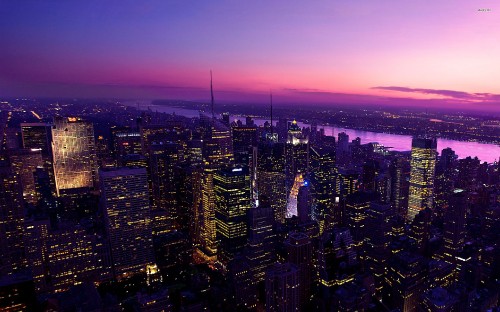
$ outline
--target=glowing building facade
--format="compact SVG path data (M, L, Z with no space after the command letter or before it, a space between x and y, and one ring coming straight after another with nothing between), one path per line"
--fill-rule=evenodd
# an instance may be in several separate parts
M60 194L63 190L79 188L94 188L97 179L96 172L97 167L93 124L76 117L55 117L52 132L53 141L52 145L54 164L54 169L57 193Z
M217 238L220 243L219 251L221 255L221 260L231 260L239 251L240 253L247 242L247 212L251 207L250 176L247 168L230 168L217 171L213 179L216 204L215 216L216 220Z
M414 138L412 141L410 181L407 220L412 221L417 214L422 210L426 208L433 209L434 186L434 182L436 159L436 154L437 142L435 138Z
M145 168L121 168L112 170L100 171L101 195L101 204L104 211L106 228L110 243L111 253L115 276L119 279L141 272L145 272L147 266L154 264L151 217L149 199L147 173Z
M295 177L295 179L288 198L287 209L287 217L297 216L298 214L297 210L298 204L298 198L299 190L303 185L304 187L304 180L303 175L299 173Z

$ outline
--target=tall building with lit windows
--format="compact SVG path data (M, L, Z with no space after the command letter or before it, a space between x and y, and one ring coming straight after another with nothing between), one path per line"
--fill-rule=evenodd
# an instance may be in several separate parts
M11 163L13 169L19 177L19 181L22 187L23 191L23 196L26 202L33 204L36 204L37 200L35 188L35 184L34 173L38 167L43 167L43 160L41 151L38 149L20 149L11 151L9 156Z
M154 265L154 253L152 239L152 231L150 207L149 201L147 172L145 168L117 168L119 169L100 170L101 204L105 217L105 224L109 240L115 277L121 279L137 273L146 271L147 266Z
M434 138L414 138L412 141L412 145L410 169L410 180L407 219L411 222L421 210L427 208L433 209L434 189L434 181L435 173L437 140Z
M209 125L208 130L205 135L203 141L203 157L204 161L213 165L226 165L234 161L233 154L233 143L231 137L231 130L227 126L216 120L213 119L209 121Z
M215 206L214 179L214 175L215 169L206 166L203 170L201 181L201 218L199 251L201 251L201 256L206 260L212 261L216 259L217 247L216 231Z
M285 223L287 204L287 190L285 168L285 144L269 142L265 142L260 144L258 148L257 173L257 190L260 202L267 200L274 213L274 218L277 223Z
M21 270L25 267L23 238L24 232L23 221L24 223L24 208L23 203L22 190L19 182L20 178L8 165L6 161L0 161L0 251L2 256L0 259L0 276L9 275Z
M242 251L247 242L247 212L251 207L250 176L247 168L237 168L231 168L223 169L216 172L213 179L215 196L215 213L216 221L217 239L220 243L219 253L222 261L228 261L234 258L236 254Z
M273 230L274 218L274 214L271 207L263 205L248 210L248 238L247 253L246 257L250 264L253 275L253 282L256 283L263 281L266 269L275 262L276 255L275 251L276 239L276 235Z
M467 196L466 191L459 189L455 189L449 197L449 206L445 214L443 241L444 241L443 248L443 259L448 262L456 264L458 262L457 258L464 247L466 235Z
M44 155L49 153L51 149L50 143L51 141L51 128L50 124L44 123L20 123L21 131L22 141L24 149L34 149L41 150Z
M97 166L93 124L76 117L55 117L52 132L52 136L53 140L52 145L55 179L57 192L60 196L61 191L78 188L94 188L97 178L96 172Z

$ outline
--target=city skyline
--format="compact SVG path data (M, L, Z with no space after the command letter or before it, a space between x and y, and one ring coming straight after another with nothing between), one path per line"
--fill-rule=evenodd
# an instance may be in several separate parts
M216 101L240 103L267 103L270 88L275 95L276 103L344 104L432 107L499 112L500 88L494 84L499 78L499 62L500 44L494 39L499 36L500 22L498 15L499 5L493 1L478 3L467 1L450 1L438 3L396 2L319 2L314 5L296 2L259 2L221 1L206 3L186 3L173 1L119 2L52 3L48 2L4 1L0 9L1 25L5 47L1 53L0 96L29 97L143 98L150 99L162 98L201 101L209 99L209 70L213 69Z

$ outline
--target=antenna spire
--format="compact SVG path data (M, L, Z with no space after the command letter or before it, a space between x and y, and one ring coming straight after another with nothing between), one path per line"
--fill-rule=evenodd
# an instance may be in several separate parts
M213 92L212 75L212 70L210 70L210 82L211 98L211 108L212 118L215 118L214 109L214 96Z
M272 91L270 91L270 104L271 112L270 110L271 118L271 132L272 136L274 134L273 129L273 108L272 95Z

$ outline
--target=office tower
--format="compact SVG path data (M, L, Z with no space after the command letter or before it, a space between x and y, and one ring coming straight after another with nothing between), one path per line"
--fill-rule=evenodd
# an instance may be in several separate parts
M226 126L219 121L213 119L208 121L206 132L203 138L203 156L204 162L214 166L224 166L234 161L233 154L233 148L230 128Z
M140 126L141 142L142 155L149 157L150 153L150 148L152 144L158 144L170 142L177 143L185 146L191 135L190 130L184 128L184 124L181 122L173 120L169 120L169 118L161 117L162 118L155 121L156 122L145 123Z
M189 164L193 166L198 166L202 164L203 162L203 153L202 155L203 144L202 140L198 139L193 139L187 142L187 144L186 159Z
M313 199L311 187L309 180L305 180L303 184L299 189L297 196L297 214L300 222L305 223L309 222L313 220Z
M372 201L366 213L367 217L365 221L365 229L366 236L364 240L364 249L365 267L369 268L370 272L374 275L375 286L377 295L381 295L384 282L384 278L386 263L391 254L390 250L388 247L391 236L392 224L392 220L394 216L393 208L388 204Z
M345 201L345 209L346 223L351 231L352 236L357 245L360 246L362 245L366 234L366 220L368 216L367 213L371 202L377 200L377 194L372 192L357 192L348 196Z
M97 138L96 143L96 149L97 163L99 168L113 167L117 167L117 163L112 151L109 146L108 139L101 135L100 134Z
M455 152L450 148L449 147L442 150L441 155L439 159L438 166L440 170L445 171L455 166L458 157Z
M188 266L192 257L191 242L186 232L180 231L173 231L154 238L155 254L158 266L167 283L173 282L182 278L183 270L187 266Z
M287 141L288 121L288 120L282 117L281 116L277 122L276 121L276 126L273 130L277 133L278 137L278 142L280 143L284 143Z
M442 150L441 156L439 158L436 165L435 192L434 206L438 215L442 216L444 211L446 211L448 207L448 200L449 194L451 194L453 190L455 182L457 181L456 164L457 155L455 153L451 148L447 148Z
M294 264L288 263L280 264L278 263L269 268L266 274L265 288L266 298L266 312L283 311L299 311L300 298L299 295L299 285L300 281L299 276L299 269Z
M464 247L466 234L467 197L465 191L461 189L455 189L452 194L449 195L449 206L445 214L444 220L443 245L443 259L448 262L456 264L458 263L457 258Z
M411 223L410 232L409 230L408 236L414 240L415 245L417 249L420 254L424 254L426 252L429 238L430 236L430 229L432 213L430 209L426 208L427 209L422 210L416 215Z
M165 211L171 225L171 231L180 227L178 206L177 199L177 190L176 173L175 168L180 164L183 159L183 151L181 146L177 143L155 144L153 143L150 147L150 156L149 166L151 183L152 197L152 209L159 210Z
M25 201L31 204L37 204L37 199L35 189L35 185L34 174L35 170L39 167L43 167L44 163L41 151L37 149L21 149L19 150L14 150L10 151L9 157L11 161L11 165L15 172L19 177L19 181L22 187L23 193L23 197Z
M395 209L396 213L401 216L406 216L408 204L409 181L410 173L410 162L403 157L397 157L391 161L390 169L391 177L391 204Z
M57 293L67 290L72 286L88 281L100 281L100 270L102 270L95 247L95 237L91 234L87 234L85 230L73 225L71 225L52 232L47 236L45 244L46 261L45 265L48 271L47 278L50 282L50 291Z
M345 165L348 163L349 159L349 136L344 132L342 132L338 134L337 146L336 151L337 163L341 165Z
M274 214L271 207L262 205L248 210L248 241L246 257L251 267L253 274L253 282L258 283L264 280L264 276L265 272L270 265L275 262L275 250L276 236L273 229L274 219Z
M350 170L340 169L336 175L335 180L335 192L339 197L343 198L358 191L359 187L359 179L360 173L355 170Z
M334 228L333 230L325 231L321 236L318 247L318 275L319 281L322 287L327 288L335 287L345 283L353 279L356 272L359 272L359 265L355 245L349 229L345 228Z
M45 123L21 123L21 132L22 136L23 148L35 151L39 150L41 153L43 161L43 166L48 173L50 179L49 184L55 195L55 183L53 163L52 142L52 135L51 124Z
M185 182L186 191L189 191L183 200L181 200L181 207L183 203L187 206L182 208L189 212L191 216L190 222L188 223L189 227L190 238L194 247L200 249L203 241L203 190L202 192L204 174L202 167L190 167L193 169L189 172L186 172L185 177L186 177Z
M47 273L46 266L47 255L46 240L49 234L50 225L49 220L38 220L30 219L25 221L24 227L25 235L25 252L29 271L32 276L36 293L39 294L47 292L48 288L46 274Z
M315 197L318 208L321 212L328 210L332 206L335 195L335 176L337 172L335 164L335 151L334 147L329 147L321 148L311 147L311 160L313 169L312 172L312 181L315 191Z
M20 123L23 146L23 148L28 149L39 149L45 154L50 154L51 148L51 128L50 124L42 123Z
M131 154L140 154L142 151L141 135L139 131L128 127L111 127L113 151L116 158L121 159L123 156Z
M257 168L257 186L259 198L259 201L268 200L274 214L276 223L285 223L287 203L287 193L285 169L285 145L280 143L259 144Z
M365 161L363 165L362 178L361 177L362 182L362 186L365 191L375 191L376 185L376 179L378 175L380 172L380 167L377 161L369 159Z
M93 188L97 180L96 173L97 166L93 124L76 117L55 117L52 132L53 141L52 146L56 187L58 196L63 191L70 189L81 188Z
M200 254L205 260L212 261L216 259L217 247L217 238L215 210L216 210L215 202L214 183L213 179L215 169L206 166L203 170L201 184L201 216L200 239L200 247L198 250L202 253Z
M390 308L402 310L400 311L416 312L421 302L420 296L424 290L426 285L427 267L425 259L423 257L405 252L399 252L392 257L388 262L388 268L386 276L386 281L388 288L386 293L387 297L382 301Z
M313 249L311 241L308 235L300 232L290 234L284 244L287 251L287 262L294 264L299 269L299 305L302 309L309 300L311 295L311 287L313 279Z
M12 274L25 268L24 249L23 241L24 229L23 225L24 219L24 210L22 192L20 185L20 179L7 164L5 161L0 161L0 252L2 256L0 259L0 275L4 276Z
M234 153L235 163L241 165L249 165L250 160L252 155L252 148L257 145L257 127L253 126L241 126L233 124L231 128L232 132L233 146Z
M146 125L141 125L140 129L141 141L141 154L148 158L150 153L150 145L155 141L159 142L165 140L166 132L166 128L164 125L160 125L144 124Z
M434 191L434 183L436 156L437 139L433 138L419 138L415 137L412 141L410 182L407 218L410 222L414 219L418 212L426 208L433 209Z
M475 188L477 184L478 178L478 174L480 165L480 161L477 157L473 158L469 156L469 157L462 159L458 160L458 171L457 182L455 186L469 192L475 191Z
M384 171L377 176L375 182L375 190L379 196L380 200L385 203L390 203L392 195L391 194L392 189L391 184L391 180L392 180L389 172L385 171Z
M249 173L247 168L236 167L218 170L214 175L213 179L215 198L215 213L217 234L217 238L219 242L219 249L220 259L226 263L235 257L234 256L242 251L247 242L247 212L251 207L250 178Z
M122 279L139 272L145 272L146 266L154 264L154 257L152 239L152 232L148 188L147 173L145 168L120 168L111 170L100 171L101 199L101 204L105 217L105 224L110 243L111 254L115 278Z

